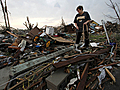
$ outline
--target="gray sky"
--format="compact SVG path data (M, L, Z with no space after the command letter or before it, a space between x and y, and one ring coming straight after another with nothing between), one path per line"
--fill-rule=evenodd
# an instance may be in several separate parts
M84 11L88 11L92 20L94 20L100 24L102 19L106 21L110 20L102 14L116 16L113 10L106 5L106 3L110 4L110 1L108 0L74 0L7 0L7 5L9 13L10 23L11 27L18 28L27 28L22 24L26 21L27 21L26 17L28 16L31 23L35 25L38 23L38 27L40 28L44 26L44 25L53 26L59 26L61 23L61 16L64 19L66 24L74 23L73 22L73 20L76 14L77 14L76 9L77 6L79 5L83 5L84 9ZM4 19L1 7L0 5L0 24L3 25L4 25ZM120 0L111 0L113 1L120 4ZM4 0L3 0L3 4L4 2Z

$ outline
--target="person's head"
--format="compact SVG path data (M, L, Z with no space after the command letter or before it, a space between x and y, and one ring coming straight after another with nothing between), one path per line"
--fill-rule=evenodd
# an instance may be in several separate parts
M83 6L78 6L76 9L78 13L82 13L83 9Z

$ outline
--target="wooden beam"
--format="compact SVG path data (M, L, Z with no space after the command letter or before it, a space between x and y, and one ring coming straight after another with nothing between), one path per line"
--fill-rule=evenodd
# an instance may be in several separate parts
M16 46L8 46L8 48L10 48L20 50L20 47Z
M113 63L106 65L105 65L98 67L96 67L94 68L88 70L91 71L101 68L105 66L110 66L120 63L120 60L119 62Z
M88 73L89 67L89 63L87 63L81 76L81 79L77 86L77 89L75 90L84 90L85 85Z
M5 31L8 33L12 35L13 36L18 38L18 36L8 31Z
M83 72L82 73L81 77L82 79L85 74L88 67L88 62L85 67Z
M37 71L31 75L26 78L23 78L25 79L16 84L12 87L9 89L7 90L15 90L15 88L30 78L34 76L32 75L34 75L43 70L53 64L51 63L49 63L49 64Z
M110 71L106 68L105 69L114 82L116 82L115 78Z
M88 88L91 82L93 82L97 77L98 76L93 76L92 78L91 76L91 80L90 78L86 83L86 88Z
M86 53L75 54L70 56L66 56L64 57L65 59L74 57L80 55L84 54L88 54L90 52L84 52Z
M70 59L66 61L64 61L57 63L56 63L52 65L56 68L60 68L66 66L70 64L73 64L78 62L83 61L87 59L95 57L95 56L109 51L111 49L109 48L105 48L107 49L103 49L93 53L85 55L82 55L78 57Z
M89 90L96 90L97 86L99 82L98 83L98 79L96 79L89 88Z
M47 34L48 38L49 37L53 40L64 43L71 43L71 44L75 43L75 42L68 40L65 39L61 37L52 37L52 36Z

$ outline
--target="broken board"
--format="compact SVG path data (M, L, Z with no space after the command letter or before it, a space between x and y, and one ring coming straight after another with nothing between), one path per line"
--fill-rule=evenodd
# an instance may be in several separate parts
M61 37L52 37L51 35L47 34L50 38L56 41L64 43L71 43L71 44L75 43L75 42L68 40L65 39Z

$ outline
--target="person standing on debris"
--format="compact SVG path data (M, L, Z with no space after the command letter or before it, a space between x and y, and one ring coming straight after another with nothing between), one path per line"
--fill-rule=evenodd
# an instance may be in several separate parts
M89 40L88 36L89 36L88 32L89 28L89 23L91 19L89 13L85 11L83 11L83 6L78 6L76 9L78 13L75 17L74 20L74 21L76 28L76 43L75 46L77 51L78 49L77 48L81 38L82 34L82 31L85 35L85 47L88 47L89 45ZM84 28L84 33L83 31Z

